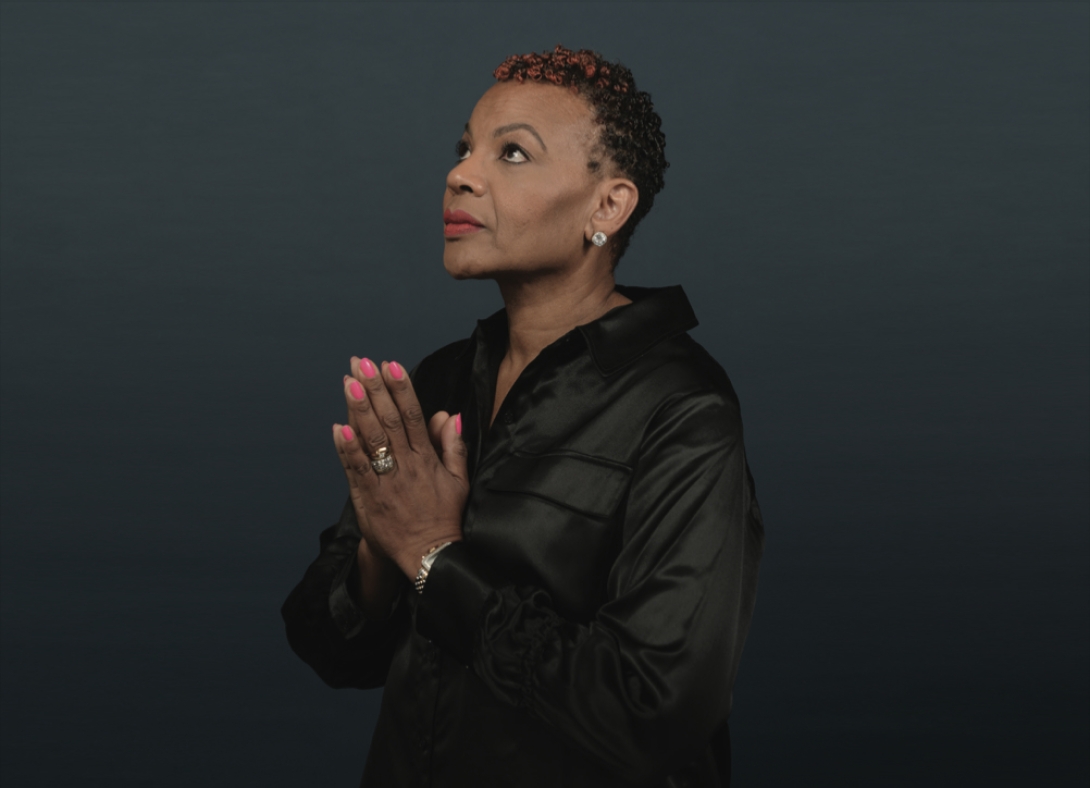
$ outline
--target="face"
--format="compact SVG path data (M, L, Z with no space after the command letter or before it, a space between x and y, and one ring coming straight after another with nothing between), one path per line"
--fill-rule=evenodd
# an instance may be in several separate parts
M477 103L457 149L459 160L448 176L444 200L445 243L444 266L454 278L495 278L563 270L578 264L586 251L587 228L597 205L601 180L587 168L597 134L589 104L566 88L532 83L503 82L491 87Z

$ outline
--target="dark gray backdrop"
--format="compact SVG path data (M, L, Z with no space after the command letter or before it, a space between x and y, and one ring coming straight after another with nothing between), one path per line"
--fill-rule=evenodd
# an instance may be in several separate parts
M468 5L9 3L2 4L2 622L3 781L6 786L350 786L359 778L380 694L328 690L287 649L277 608L317 550L317 533L336 518L345 493L328 426L342 415L341 378L351 353L414 363L500 306L493 284L451 282L441 269L440 198L461 126L504 55L553 46L592 47L631 66L663 116L671 163L666 188L618 272L625 284L684 284L703 324L693 333L727 368L739 393L769 538L756 615L735 695L736 785L1085 785L1087 778L1088 536L1088 4L1050 4Z

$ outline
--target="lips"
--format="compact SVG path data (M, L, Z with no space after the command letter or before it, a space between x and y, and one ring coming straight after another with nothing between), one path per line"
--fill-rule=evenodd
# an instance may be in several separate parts
M444 215L444 237L453 238L477 232L483 228L483 224L471 215L461 210L445 210Z

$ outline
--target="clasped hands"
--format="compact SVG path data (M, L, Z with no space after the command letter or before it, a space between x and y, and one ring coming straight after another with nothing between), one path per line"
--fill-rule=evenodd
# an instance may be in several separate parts
M395 362L383 362L379 368L370 359L351 357L351 374L344 377L344 392L348 408L348 425L334 424L332 436L349 484L350 493L362 536L360 564L386 556L411 580L417 575L422 555L439 543L462 540L461 520L469 489L465 444L461 436L461 416L440 411L427 423L405 368ZM370 466L373 455L384 446L394 456L395 468L380 475Z

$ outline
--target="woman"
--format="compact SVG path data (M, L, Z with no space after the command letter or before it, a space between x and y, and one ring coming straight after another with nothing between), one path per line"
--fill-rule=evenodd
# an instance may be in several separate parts
M369 786L718 786L728 784L731 691L754 602L763 528L744 454L737 399L722 368L685 332L697 323L681 288L647 289L616 286L613 270L663 182L665 140L648 94L638 91L628 70L591 52L558 48L552 53L511 57L494 72L498 82L479 100L462 136L444 194L445 269L456 278L492 278L498 283L506 308L479 323L474 335L429 355L410 375L401 364L353 357L345 385L349 423L332 428L351 494L338 523L321 534L321 553L282 608L292 648L332 687L386 688L362 783Z

